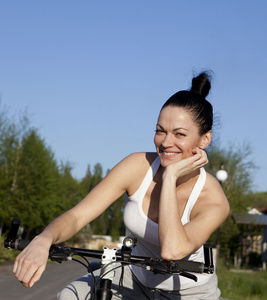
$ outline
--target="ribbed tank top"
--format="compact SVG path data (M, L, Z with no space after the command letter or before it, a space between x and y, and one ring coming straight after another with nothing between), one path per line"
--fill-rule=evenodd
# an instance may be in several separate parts
M154 222L146 216L142 208L143 200L146 193L152 181L160 166L160 160L158 156L151 165L145 176L145 177L137 191L131 196L126 195L126 203L124 211L124 222L126 227L131 233L131 235L137 238L137 245L133 248L132 254L142 256L155 257L160 258L160 247L158 233L158 224ZM156 274L143 268L132 266L132 270L141 283L148 287L171 291L185 289L197 286L207 282L211 279L211 276L217 276L214 274L197 274L198 280L197 282L178 275L164 275ZM200 194L206 181L206 173L203 167L201 168L199 177L189 197L181 219L183 225L190 221L190 213ZM196 261L204 262L203 246L195 252L184 259Z

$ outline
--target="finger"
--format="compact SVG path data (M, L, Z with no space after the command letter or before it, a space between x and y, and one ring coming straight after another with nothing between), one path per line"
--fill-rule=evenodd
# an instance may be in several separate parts
M22 281L20 281L21 283L24 287L28 287L28 284L26 284Z
M27 274L29 274L29 270L27 264L28 263L24 260L20 262L19 262L17 270L15 274L15 275L19 281L24 283L26 282L25 278L27 277Z
M28 247L26 247L16 258L13 269L13 271L15 274L15 275L19 281L22 281L25 275L25 273L27 273L31 263L31 259L29 259L28 254Z
M17 257L16 259L13 266L12 272L15 274L17 270L18 266Z
M209 162L206 154L205 151L202 153L200 160L199 158L199 163L201 166L201 167L205 166Z
M199 148L195 148L193 149L192 150L192 154L194 155L200 153L200 149Z
M28 286L30 286L30 282L38 270L39 270L40 266L38 262L32 261L30 262L32 263L25 263L24 267L22 268L21 275L20 273L18 279Z
M202 158L202 154L200 150L199 149L195 149L192 151L193 155L191 158L194 162L198 161Z
M208 158L207 154L205 150L200 149L200 152L204 159L207 160L208 160Z
M22 272L23 258L20 257L22 256L17 256L16 261L16 267L14 267L15 271L14 269L15 273L14 271L16 277L17 277L19 281L20 279L18 278L21 278Z
M17 257L18 261L18 266L15 275L20 282L24 282L23 283L24 286L28 286L28 284L30 281L32 277L38 268L39 267L38 262L35 261L30 258L25 257L25 255L21 257L19 256Z
M45 266L39 268L31 279L29 283L29 287L32 287L41 277L45 269Z
M206 152L199 149L197 151L196 149L196 154L192 157L193 161L192 163L195 168L200 168L204 166L208 163L208 161L207 157Z
M24 252L21 252L16 258L13 268L13 272L17 278L19 275L21 270L24 263L24 259L25 255Z

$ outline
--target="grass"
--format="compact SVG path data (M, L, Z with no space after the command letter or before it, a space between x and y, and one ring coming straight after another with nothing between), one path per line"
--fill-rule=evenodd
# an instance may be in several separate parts
M267 271L257 271L235 270L229 270L224 267L218 266L217 273L219 281L219 287L222 294L222 298L226 299L237 300L241 299L244 300L254 300L267 299L267 290L266 286L267 278Z

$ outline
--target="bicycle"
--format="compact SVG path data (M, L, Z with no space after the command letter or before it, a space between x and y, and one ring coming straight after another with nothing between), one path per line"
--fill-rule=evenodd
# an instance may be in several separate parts
M212 248L210 244L205 244L204 249L205 263L183 260L173 260L169 261L158 258L138 256L131 255L132 248L136 245L137 241L135 238L130 237L126 237L123 242L123 246L119 249L114 248L110 249L104 246L103 250L94 250L77 248L57 245L52 245L50 249L48 259L61 263L64 261L72 260L81 264L86 267L87 272L92 274L92 278L94 279L93 271L100 269L100 276L97 282L94 281L92 289L92 299L103 300L110 300L112 297L111 285L115 269L120 268L122 269L121 276L121 283L123 279L123 267L127 265L134 265L145 268L157 274L177 274L188 278L197 281L197 276L191 273L203 273L212 274L214 271L212 252ZM4 242L4 247L8 249L13 249L21 251L31 242L27 240L16 239L18 230L21 222L19 218L14 218L11 223L11 226L7 236ZM99 259L97 261L89 262L87 257ZM75 258L73 256L80 256L84 261ZM114 266L116 262L120 262L120 266Z

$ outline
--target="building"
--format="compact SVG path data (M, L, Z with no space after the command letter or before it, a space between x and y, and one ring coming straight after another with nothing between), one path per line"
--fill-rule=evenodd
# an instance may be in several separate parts
M233 218L236 223L243 227L243 232L245 232L241 242L241 256L245 257L252 253L256 253L261 255L262 264L262 268L266 271L267 251L267 207L258 210L254 208L249 210L248 213L237 213L233 214Z

